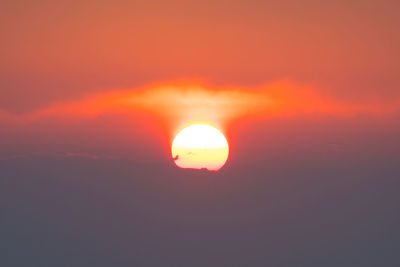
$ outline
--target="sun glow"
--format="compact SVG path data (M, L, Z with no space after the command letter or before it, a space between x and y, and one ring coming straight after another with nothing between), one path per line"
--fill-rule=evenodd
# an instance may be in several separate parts
M203 168L214 171L218 170L226 163L229 153L229 145L224 135L217 129L212 126L205 124L195 124L187 127L180 131L175 138L172 144L172 155L177 166L181 168L203 169Z

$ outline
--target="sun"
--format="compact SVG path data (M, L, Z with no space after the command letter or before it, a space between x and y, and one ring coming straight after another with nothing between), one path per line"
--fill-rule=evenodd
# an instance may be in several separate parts
M219 130L212 126L205 124L193 124L181 130L177 135L173 141L171 151L176 165L181 168L202 169L206 169L212 171L218 171L226 163L229 153L229 145L224 135Z

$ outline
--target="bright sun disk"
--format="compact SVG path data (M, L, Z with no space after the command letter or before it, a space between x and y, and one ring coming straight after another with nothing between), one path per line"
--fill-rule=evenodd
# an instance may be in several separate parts
M173 141L172 146L172 155L177 166L181 168L202 169L204 168L209 170L216 171L220 169L226 162L229 154L229 145L224 135L219 130L212 126L205 124L194 124L185 128L179 132Z

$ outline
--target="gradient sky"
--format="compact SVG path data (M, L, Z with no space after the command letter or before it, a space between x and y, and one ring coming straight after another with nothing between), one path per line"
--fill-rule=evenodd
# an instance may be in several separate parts
M400 34L400 1L156 1L3 1L0 5L0 238L0 266L333 266L399 266L400 218L398 189L400 185ZM179 169L174 166L170 153L172 139L180 128L192 120L207 120L224 132L230 145L230 156L225 167L217 173Z

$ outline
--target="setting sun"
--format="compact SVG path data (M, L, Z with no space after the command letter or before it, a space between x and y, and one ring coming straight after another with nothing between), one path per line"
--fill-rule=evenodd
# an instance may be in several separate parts
M180 131L175 138L172 144L172 155L177 166L181 168L201 169L205 168L211 171L217 171L224 165L227 160L229 153L229 148L228 143L224 135L217 129L209 125L203 124L195 124L187 127Z

